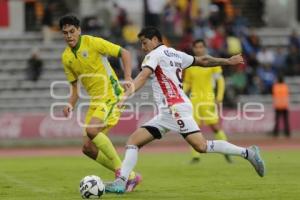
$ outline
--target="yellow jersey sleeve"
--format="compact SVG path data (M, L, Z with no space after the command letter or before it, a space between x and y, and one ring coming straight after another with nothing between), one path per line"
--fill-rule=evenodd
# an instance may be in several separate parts
M93 37L92 42L92 43L94 47L100 54L104 55L108 55L114 57L119 57L121 49L121 47L120 46L103 39L98 37Z
M213 73L222 73L222 67L221 66L217 66L212 68Z
M65 74L67 80L71 83L77 80L77 77L70 67L66 62L66 60L64 56L63 56L62 60L63 64L63 66Z

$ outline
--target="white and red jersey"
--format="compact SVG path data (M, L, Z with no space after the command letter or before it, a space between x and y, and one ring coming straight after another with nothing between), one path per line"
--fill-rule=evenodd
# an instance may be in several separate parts
M187 54L183 52L167 47L164 45L160 45L145 56L144 60L142 64L142 68L147 67L151 69L154 73L152 76L152 86L154 98L156 102L158 107L166 107L181 103L190 103L189 99L184 92L182 88L182 70L192 65L194 61L194 57Z

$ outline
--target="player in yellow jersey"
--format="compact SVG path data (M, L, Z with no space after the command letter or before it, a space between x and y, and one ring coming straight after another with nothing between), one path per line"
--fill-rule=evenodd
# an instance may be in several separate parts
M63 112L66 117L70 115L80 96L78 88L78 82L82 83L90 98L90 104L86 115L85 122L84 144L82 150L84 154L93 159L108 169L114 172L117 177L121 166L121 160L107 134L110 128L117 124L121 113L116 105L119 101L125 91L120 84L114 71L107 60L107 56L120 57L123 63L125 80L128 84L132 81L131 76L131 55L127 50L117 45L98 37L86 35L81 35L80 21L74 16L69 15L60 18L60 27L67 45L62 55L62 60L67 80L71 83L71 95L69 101L69 105L64 108ZM127 191L132 191L137 184L141 181L141 176L132 172L130 180L127 186ZM80 104L78 107L82 107Z
M223 131L219 122L218 109L219 105L222 103L225 89L225 84L224 79L222 75L222 70L221 66L211 67L213 68L207 68L196 66L192 66L184 71L184 91L188 94L193 105L193 114L196 121L201 127L203 123L211 128L215 135L215 140L227 140L226 134ZM203 40L200 39L193 42L193 53L197 56L202 56L206 54L206 46ZM200 154L193 149L192 150L192 159L191 163L195 163L199 162L200 158ZM231 163L231 158L227 155L225 155L226 160ZM217 94L214 93L215 84L217 84Z

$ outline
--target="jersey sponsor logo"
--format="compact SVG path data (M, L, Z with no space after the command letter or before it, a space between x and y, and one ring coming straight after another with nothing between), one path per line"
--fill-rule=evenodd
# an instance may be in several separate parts
M163 51L166 56L171 57L181 58L179 55L179 54L172 52L168 50L165 50Z

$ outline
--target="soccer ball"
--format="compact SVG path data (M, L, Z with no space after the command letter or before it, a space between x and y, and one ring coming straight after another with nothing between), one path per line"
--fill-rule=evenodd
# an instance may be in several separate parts
M80 186L79 188L81 195L83 199L98 198L99 198L104 194L105 190L105 186L101 179L97 176L93 175L91 175L84 177L80 182Z

